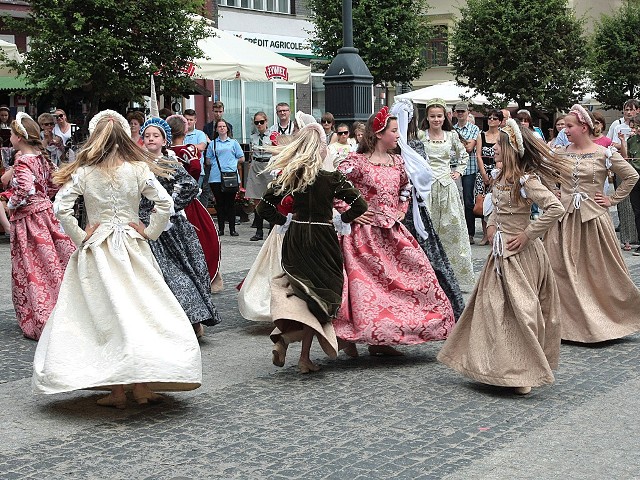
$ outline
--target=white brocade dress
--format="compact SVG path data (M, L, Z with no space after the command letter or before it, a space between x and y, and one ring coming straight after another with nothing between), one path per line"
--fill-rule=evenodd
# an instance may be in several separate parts
M34 360L33 386L35 393L53 394L81 389L147 382L152 390L189 390L201 385L202 374L200 350L191 325L180 305L165 283L147 241L130 226L129 222L139 223L138 206L142 195L155 203L155 210L144 233L151 239L157 239L167 224L173 204L170 197L145 164L125 163L109 174L96 167L81 167L59 192L54 203L54 209L65 231L79 247L68 262L56 305L38 343ZM85 235L73 215L73 204L79 195L83 195L89 224L100 224L88 241L83 243Z
M463 175L468 159L468 154L455 132L445 131L445 140L431 140L427 137L421 138L424 144L426 153L435 178L430 193L426 199L426 204L435 230L441 240L458 282L463 291L472 289L475 282L471 251L464 214L464 209L456 183L451 176L450 159L450 153L452 149L456 152L459 161L456 170Z

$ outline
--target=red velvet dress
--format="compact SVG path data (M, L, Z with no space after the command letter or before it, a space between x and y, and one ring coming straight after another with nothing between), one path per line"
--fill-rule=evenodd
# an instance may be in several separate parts
M204 253L211 282L215 278L219 271L221 252L221 244L219 238L217 229L209 213L199 200L195 199L188 206L183 209L190 223L195 227L197 235ZM201 173L200 155L195 145L183 145L171 146L170 148L181 162L188 173L198 181Z
M11 227L12 294L17 320L25 336L37 341L57 301L59 290L68 260L75 250L75 245L65 233L53 213L53 206L49 197L58 190L50 183L51 169L50 163L40 155L26 154L17 157L10 191L3 192L3 196L7 196L9 208L14 208L10 219Z
M342 302L338 315L333 324L338 337L351 342L379 345L416 344L428 341L446 339L454 325L454 316L451 304L438 282L436 275L426 255L404 225L396 220L399 212L406 212L409 202L400 200L400 191L409 183L402 158L398 155L394 156L394 166L378 166L371 164L366 156L361 154L350 154L338 167L362 194L374 216L373 222L368 225L352 223L352 233L340 238L346 274Z

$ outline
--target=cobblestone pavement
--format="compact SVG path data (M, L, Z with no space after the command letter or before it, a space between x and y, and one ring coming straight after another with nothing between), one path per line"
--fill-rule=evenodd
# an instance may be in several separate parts
M235 285L243 278L260 245L248 241L252 231L242 224L238 239L223 238L225 292L214 297L225 323L209 329L202 344L204 386L192 392L170 394L165 404L144 408L134 406L122 411L96 407L97 392L87 392L35 397L30 390L31 363L36 343L22 338L12 309L9 282L10 268L8 244L0 244L0 276L5 286L0 293L0 479L205 479L214 478L263 479L471 479L568 479L638 478L640 461L640 398L640 335L592 347L563 344L555 385L536 389L527 397L513 396L509 390L473 384L435 361L440 343L403 348L405 357L386 359L369 357L360 346L361 357L352 361L341 355L337 361L324 361L320 350L313 351L324 367L320 373L301 377L294 368L299 346L292 346L287 366L281 370L270 364L269 326L244 321L237 312ZM640 285L640 258L623 252L635 282ZM489 248L473 246L474 264L479 271Z

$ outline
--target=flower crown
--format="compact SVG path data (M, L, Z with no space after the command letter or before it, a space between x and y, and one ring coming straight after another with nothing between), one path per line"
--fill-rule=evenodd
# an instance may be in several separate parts
M500 128L500 130L508 135L509 144L510 144L512 148L518 152L520 159L524 156L525 151L523 138L522 133L519 126L515 120L511 118L507 119L505 127Z
M143 136L146 129L151 126L158 128L163 135L165 139L166 145L170 145L172 140L172 136L171 129L169 125L166 121L161 118L157 117L151 117L144 122L140 129L140 135Z
M374 133L379 133L386 128L390 118L392 117L389 112L389 108L387 106L383 106L376 114L373 121L372 126Z
M107 109L102 111L98 113L90 120L88 128L91 135L96 127L99 121L103 118L110 118L115 121L117 121L124 130L130 138L131 134L129 123L122 115L115 111Z
M590 115L585 108L578 104L576 104L571 107L570 113L577 117L577 118L580 123L588 125L592 130L594 127L594 125Z

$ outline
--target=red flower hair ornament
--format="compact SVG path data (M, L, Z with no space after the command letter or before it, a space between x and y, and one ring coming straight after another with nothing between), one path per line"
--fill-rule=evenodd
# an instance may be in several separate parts
M388 123L391 118L395 118L389 113L389 109L387 106L383 106L376 114L373 121L372 126L374 133L379 133L386 128Z

